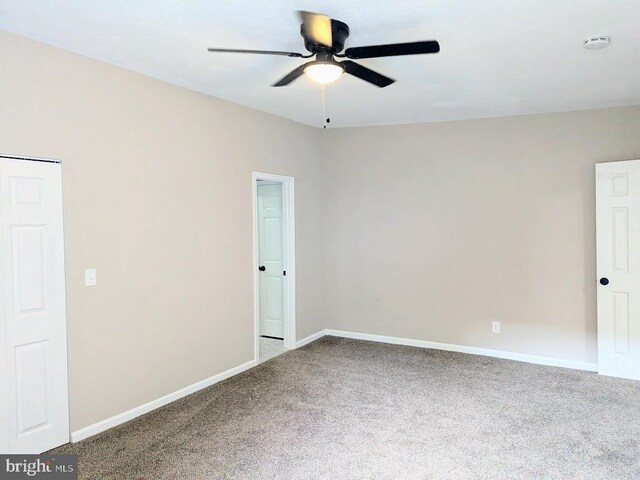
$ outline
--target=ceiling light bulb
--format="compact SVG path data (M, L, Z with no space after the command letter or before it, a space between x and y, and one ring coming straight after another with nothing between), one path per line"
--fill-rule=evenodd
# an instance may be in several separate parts
M333 82L339 78L344 72L344 68L338 63L312 63L305 68L304 70L308 77L318 83L324 84Z

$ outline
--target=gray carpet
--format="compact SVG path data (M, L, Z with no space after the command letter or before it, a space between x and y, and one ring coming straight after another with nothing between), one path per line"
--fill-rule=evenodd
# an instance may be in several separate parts
M289 480L326 479L457 479L640 479L640 384L589 373L469 355L325 337L303 348L288 352L246 372L88 440L56 449L61 453L79 453L80 479L285 479Z

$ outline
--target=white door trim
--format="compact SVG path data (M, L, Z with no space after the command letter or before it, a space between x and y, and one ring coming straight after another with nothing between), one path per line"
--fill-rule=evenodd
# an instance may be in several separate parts
M283 221L283 238L284 260L285 269L287 273L284 284L284 347L288 349L296 348L296 338L295 325L296 321L295 304L295 217L294 190L294 177L258 172L252 172L252 201L253 223L253 272L254 294L254 360L259 363L259 278L258 273L259 257L257 197L257 180L282 182Z

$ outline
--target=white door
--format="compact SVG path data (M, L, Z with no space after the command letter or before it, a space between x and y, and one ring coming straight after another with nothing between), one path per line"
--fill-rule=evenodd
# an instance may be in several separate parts
M0 159L0 368L2 372L0 390L0 451L4 453L41 453L69 441L65 295L63 228L62 215L61 164L19 160Z
M280 338L284 338L284 270L282 184L262 185L258 184L258 222L259 244L259 295L260 335Z
M598 334L598 362L600 374L640 380L640 160L597 164L596 169L597 272Z

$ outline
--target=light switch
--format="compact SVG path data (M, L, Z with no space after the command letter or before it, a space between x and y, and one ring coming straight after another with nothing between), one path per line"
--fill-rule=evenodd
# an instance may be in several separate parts
M85 269L85 286L95 286L97 283L96 269Z

